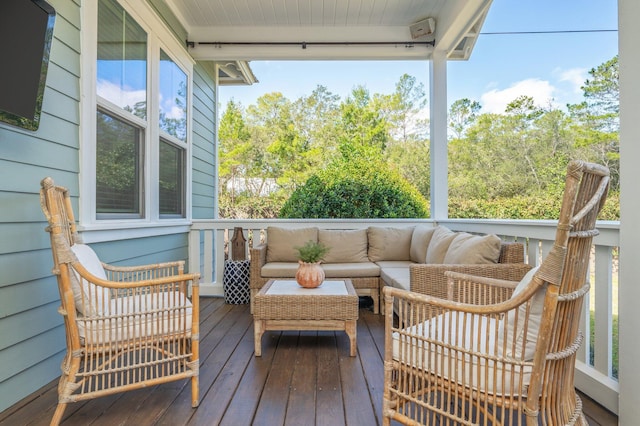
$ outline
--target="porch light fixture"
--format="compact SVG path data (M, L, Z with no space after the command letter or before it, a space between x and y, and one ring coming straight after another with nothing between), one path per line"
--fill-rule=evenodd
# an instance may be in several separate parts
M432 41L435 39L435 18L427 18L413 24L409 26L410 33L413 40L419 39L423 38Z

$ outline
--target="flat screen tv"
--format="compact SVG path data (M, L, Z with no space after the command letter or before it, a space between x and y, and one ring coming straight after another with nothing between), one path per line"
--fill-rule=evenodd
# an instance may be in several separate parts
M55 9L44 0L0 0L0 57L2 61L0 68L0 121L31 130L37 130L39 125L55 19Z

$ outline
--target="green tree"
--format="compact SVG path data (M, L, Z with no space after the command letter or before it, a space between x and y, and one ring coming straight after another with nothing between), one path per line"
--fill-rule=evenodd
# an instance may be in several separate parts
M481 104L476 101L472 101L467 98L463 98L452 103L449 112L449 128L453 133L455 138L458 139L464 137L467 128L472 125L477 117L479 112L481 109Z
M361 85L352 90L351 94L340 106L341 117L339 122L338 137L340 154L345 158L354 158L365 157L373 159L379 159L384 151L389 138L388 129L388 123L380 109L371 101L371 97L368 90Z
M611 182L612 188L615 192L619 187L619 77L618 55L610 60L589 71L591 78L586 80L582 88L585 99L582 103L567 106L570 114L575 123L574 128L577 146L581 147L585 158L606 165L611 170Z

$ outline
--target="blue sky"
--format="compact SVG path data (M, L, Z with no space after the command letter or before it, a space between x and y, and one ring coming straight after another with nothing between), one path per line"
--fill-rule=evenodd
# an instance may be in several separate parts
M448 104L465 97L481 102L484 112L503 112L506 104L520 95L531 95L539 105L555 104L562 107L568 103L576 103L582 100L580 86L588 76L588 70L616 56L618 47L617 32L491 35L486 33L501 32L578 31L591 30L617 30L617 0L494 0L470 59L466 61L453 61L448 63ZM218 96L222 110L231 97L247 107L264 93L279 92L291 100L309 95L317 85L324 85L333 93L345 98L355 86L362 84L372 93L392 93L401 75L405 73L413 76L428 89L428 61L379 62L357 61L331 61L327 62L305 61L251 61L251 67L260 82L252 86L222 87Z

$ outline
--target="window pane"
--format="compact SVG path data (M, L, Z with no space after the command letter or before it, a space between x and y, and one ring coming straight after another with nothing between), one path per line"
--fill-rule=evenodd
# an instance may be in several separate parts
M184 150L164 141L160 141L160 148L159 182L160 212L161 215L167 215L184 217L184 211Z
M115 0L99 0L98 16L97 92L99 96L136 115L141 118L146 119L146 115L147 36L143 29L137 24Z
M161 50L160 65L160 120L159 125L161 130L183 141L186 141L186 135L187 117L186 113L187 103L187 76L169 57L163 50Z
M96 181L96 214L124 214L142 217L142 164L143 159L142 142L142 130L98 110L97 115L97 136Z

